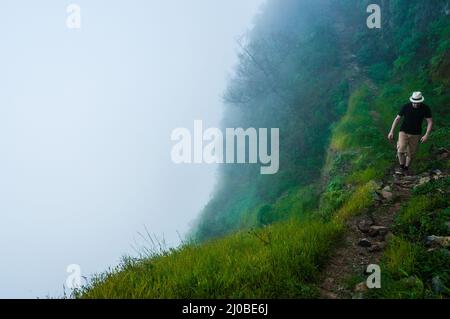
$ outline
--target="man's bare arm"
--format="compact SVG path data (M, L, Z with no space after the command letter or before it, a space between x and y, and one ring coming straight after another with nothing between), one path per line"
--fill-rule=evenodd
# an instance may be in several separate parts
M397 115L393 122L391 129L388 135L388 139L391 140L395 139L394 138L394 132L396 127L400 121L401 120L401 116L399 115Z
M430 134L433 126L433 122L432 118L426 118L427 124L427 129L425 135L421 138L421 142L424 143L428 140Z

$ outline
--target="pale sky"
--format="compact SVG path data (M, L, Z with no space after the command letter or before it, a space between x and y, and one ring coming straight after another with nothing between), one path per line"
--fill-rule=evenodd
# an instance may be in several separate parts
M208 200L214 187L216 167L208 165L174 165L170 159L171 131L178 127L192 128L194 119L203 120L205 126L219 126L222 109L221 96L233 67L236 63L236 39L252 26L252 19L264 0L143 0L121 1L1 0L0 5L0 144L0 298L60 296L67 276L66 267L70 264L80 264L83 275L88 276L116 265L124 254L135 255L132 246L146 228L159 237L164 236L169 245L178 245L178 232L185 234L191 223ZM66 8L71 2L81 5L81 29L75 30L66 28Z

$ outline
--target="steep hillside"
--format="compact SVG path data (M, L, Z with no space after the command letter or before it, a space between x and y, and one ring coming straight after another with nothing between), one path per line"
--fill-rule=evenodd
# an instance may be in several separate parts
M382 161L391 162L393 150L385 143L384 136L392 117L405 102L412 91L420 89L428 94L427 101L435 111L438 128L445 129L448 101L448 39L444 36L448 29L447 1L399 1L382 3L382 29L368 29L366 23L368 1L287 0L283 1L268 1L264 11L256 20L256 27L241 40L240 63L225 95L226 108L223 127L280 127L280 171L275 175L260 175L258 167L253 165L228 165L221 169L218 186L212 199L203 210L192 233L194 238L200 240L217 237L236 230L259 226L288 218L289 214L275 204L280 196L289 193L298 193L297 199L292 204L297 210L294 214L301 215L318 209L321 187L317 183L324 165L332 129L345 113L350 95L367 87L369 91L357 107L359 113L372 112L371 118L360 116L354 127L356 131L353 139L358 146L371 145L379 157L376 164L381 168ZM383 176L383 169L372 169ZM338 143L339 136L335 136L333 143Z
M386 271L383 289L363 293L370 297L449 297L450 277L448 272L450 260L447 248L430 250L427 236L450 236L448 215L449 125L450 24L447 1L382 1L382 29L367 29L366 22L368 1L294 0L270 0L257 20L255 29L242 40L240 63L225 95L227 109L223 123L224 127L280 127L280 172L275 175L260 175L258 167L229 165L221 169L220 182L211 201L202 212L192 233L193 240L176 249L157 253L140 260L129 259L113 271L100 275L74 296L88 298L277 298L344 297L353 295L353 285L364 278L359 268L351 265L354 260L349 256L345 270L336 279L328 274L338 253L345 252L345 240L352 237L352 227L357 219L368 214L385 221L391 235L377 253L377 260ZM405 194L394 188L395 201L382 201L384 209L380 209L379 196L387 184L394 189L392 171L395 160L395 147L385 139L397 111L415 90L423 91L433 112L435 127L428 143L422 145L413 167L413 175L428 174L433 170L441 170L440 179L425 181L420 187L410 187ZM342 286L344 294L334 291Z

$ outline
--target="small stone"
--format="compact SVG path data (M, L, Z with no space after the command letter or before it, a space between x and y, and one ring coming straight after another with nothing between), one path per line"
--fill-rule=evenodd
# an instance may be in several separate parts
M389 185L385 186L382 190L388 192L392 192L392 190L390 186Z
M440 169L436 169L431 172L435 175L442 175L442 171L438 170Z
M368 250L370 252L377 252L381 251L385 248L385 244L381 242L377 242L373 244Z
M438 155L438 159L440 160L444 160L450 157L450 153L447 151L448 152L443 152Z
M393 196L392 192L388 192L388 191L383 190L381 191L381 195L384 199L389 200L391 200Z
M369 247L373 244L366 238L362 238L364 239L360 239L358 243L359 246L364 247Z
M360 221L357 226L360 231L364 233L365 233L369 232L370 228L373 224L373 222L365 219Z
M416 176L406 176L403 178L405 181L406 182L414 182L419 178Z
M438 247L438 246L446 248L450 247L450 236L437 236L431 235L433 236L428 236L426 239L426 244L431 247Z
M387 234L388 230L388 228L383 226L371 226L368 233L369 233L369 236L374 237L379 236L377 235L383 236Z
M418 185L422 185L431 181L431 178L429 176L425 176L425 177L420 178L418 184Z

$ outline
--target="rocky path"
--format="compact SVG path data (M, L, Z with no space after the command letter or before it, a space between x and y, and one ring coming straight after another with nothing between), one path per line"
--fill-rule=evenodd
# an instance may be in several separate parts
M351 288L348 287L348 281L352 276L364 274L369 264L378 264L385 248L387 242L392 234L390 230L394 221L395 216L405 202L410 198L413 187L428 182L433 178L440 178L442 174L439 170L418 175L408 176L395 174L388 180L381 185L375 194L375 203L373 208L347 221L348 230L341 245L337 249L323 272L323 277L321 287L321 297L329 299L356 298L367 288L364 283Z

